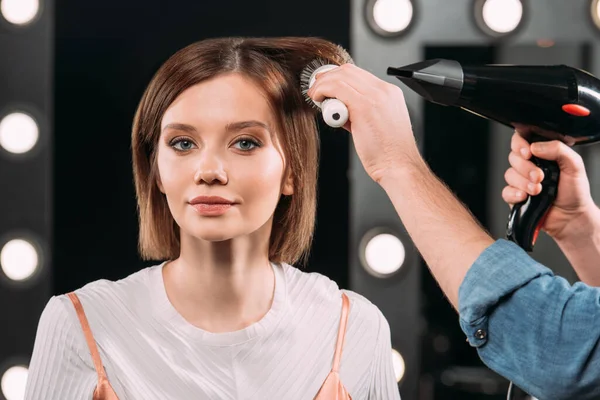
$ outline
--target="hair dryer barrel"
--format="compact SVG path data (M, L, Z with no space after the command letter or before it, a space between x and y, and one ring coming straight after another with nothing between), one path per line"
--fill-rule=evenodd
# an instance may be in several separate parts
M560 139L572 145L600 140L600 81L591 75L577 69L562 65L548 66L496 65L472 66L463 66L454 60L430 60L398 68L388 68L388 74L395 76L426 99L439 104L459 107L509 126L524 125L532 128L545 140Z
M533 127L537 133L549 140L560 139L572 144L596 141L600 139L600 97L596 97L600 91L600 86L595 78L573 68L562 66L488 66L463 68L464 80L461 96L457 102L458 106L510 126L518 124Z

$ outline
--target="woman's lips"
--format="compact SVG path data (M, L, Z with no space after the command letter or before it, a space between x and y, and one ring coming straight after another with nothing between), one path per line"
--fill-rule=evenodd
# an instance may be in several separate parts
M200 215L207 216L219 216L224 214L234 205L229 203L228 204L222 203L213 203L209 204L205 203L197 203L191 205Z

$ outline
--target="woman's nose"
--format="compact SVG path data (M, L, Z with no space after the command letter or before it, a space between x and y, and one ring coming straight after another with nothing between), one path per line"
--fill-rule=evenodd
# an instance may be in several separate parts
M202 155L198 164L196 172L194 176L194 181L197 185L203 182L207 184L216 184L214 183L226 184L228 180L227 174L225 170L223 162L215 155L206 152Z

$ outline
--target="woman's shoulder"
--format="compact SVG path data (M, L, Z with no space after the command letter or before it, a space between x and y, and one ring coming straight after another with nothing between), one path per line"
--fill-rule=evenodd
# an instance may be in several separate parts
M305 272L287 264L283 264L284 269L287 277L288 293L293 300L302 297L298 303L315 302L323 304L327 304L331 311L340 314L342 305L342 294L346 294L349 300L350 305L349 322L349 327L356 322L360 325L365 324L377 332L381 324L387 324L387 321L379 308L368 299L362 295L354 291L340 288L337 283L328 277L319 273L313 272Z
M101 279L88 283L82 287L73 291L81 303L88 319L95 319L93 315L108 313L114 314L120 310L139 308L144 304L148 304L150 275L157 266L152 266L135 272L124 278L116 281L112 281L107 279ZM69 297L69 293L53 296L47 303L44 313L51 314L60 316L63 320L69 318L77 320L74 305L72 301Z
M125 292L135 292L136 289L147 286L149 282L149 275L159 266L151 266L137 271L124 278L115 281L106 279L100 279L88 283L73 292L79 296L90 297L99 296L118 295Z
M367 338L374 343L378 342L381 336L390 335L389 323L377 305L374 304L361 294L348 290L342 290L348 297L350 301L350 310L348 318L348 330L350 334L354 333Z
M363 318L371 320L375 322L379 321L381 318L385 318L379 308L368 299L360 294L350 290L342 289L341 291L349 298L351 307L351 311L359 315Z

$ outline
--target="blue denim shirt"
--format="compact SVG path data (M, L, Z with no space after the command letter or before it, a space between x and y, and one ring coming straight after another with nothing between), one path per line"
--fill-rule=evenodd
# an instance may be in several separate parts
M576 399L600 399L600 288L591 287L579 282L571 286L565 279L555 276L551 270L538 263L517 245L506 240L498 240L484 251L469 270L459 290L459 304L460 324L471 345L476 347L482 361L490 368L508 379L531 395L543 400ZM599 266L600 260L588 260Z

